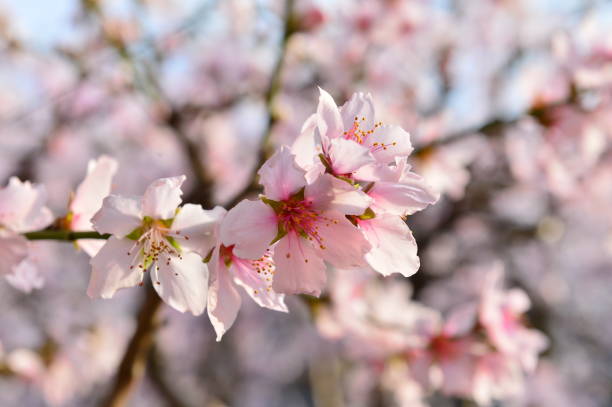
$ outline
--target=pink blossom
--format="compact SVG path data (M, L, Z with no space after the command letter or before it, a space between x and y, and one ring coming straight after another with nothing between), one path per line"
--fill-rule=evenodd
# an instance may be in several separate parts
M42 229L49 225L53 220L53 216L50 210L45 206L46 194L44 187L40 186L34 186L29 182L22 182L13 176L5 188L0 189L0 257L2 261L0 265L0 273L6 276L13 285L25 291L42 286L42 279L37 270L33 270L31 264L23 264L27 259L29 245L27 241L20 233Z
M258 201L244 200L229 212L221 227L221 240L226 247L234 245L234 253L240 258L259 259L272 243L276 242L273 258L276 265L276 272L273 284L274 291L281 293L306 293L318 296L326 283L325 260L337 267L351 267L364 265L364 255L371 248L360 231L344 215L362 215L371 201L365 194L348 183L327 174L318 177L313 183L307 184L305 176L306 171L296 165L294 156L288 148L283 147L263 165L259 172L261 182L264 186L264 196Z
M548 339L539 331L526 328L522 320L522 316L530 307L530 301L525 292L519 289L504 291L500 288L502 277L502 270L498 268L494 270L488 275L482 295L479 313L480 322L484 327L491 342L500 352L518 359L525 370L530 372L535 369L538 356L548 345Z
M112 179L117 170L118 164L116 160L107 156L102 156L95 160L90 160L88 164L87 174L85 178L77 188L73 198L70 203L68 218L70 230L81 231L93 230L91 219L93 216L102 206L103 199L110 194ZM95 239L78 240L76 244L84 250L88 255L93 256L97 253L104 244L103 241Z
M220 207L206 212L199 205L187 204L179 208L182 192L180 188L186 176L157 179L146 190L141 198L111 195L104 199L103 206L92 219L93 226L99 233L111 233L111 237L90 263L93 269L87 295L94 297L111 298L118 289L141 285L146 271L151 270L154 288L166 303L181 312L190 311L196 316L204 311L206 304L208 270L201 257L206 255L214 245L214 226L224 211Z

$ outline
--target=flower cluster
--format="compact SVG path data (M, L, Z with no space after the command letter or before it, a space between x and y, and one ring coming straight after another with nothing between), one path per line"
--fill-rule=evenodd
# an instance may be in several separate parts
M318 296L325 289L327 264L340 268L369 267L382 275L399 274L410 276L419 269L416 243L405 221L405 217L435 202L437 197L419 176L411 171L406 159L412 150L409 134L400 128L376 122L371 95L356 94L339 109L329 94L322 90L317 111L307 121L293 147L282 146L258 171L264 193L256 200L244 200L228 211L220 206L208 211L195 204L181 204L183 176L158 179L150 184L141 198L110 194L112 180L118 164L107 156L90 162L87 175L69 204L68 214L58 222L67 230L94 231L111 236L104 242L88 239L77 242L91 257L92 274L87 292L90 297L112 298L118 289L142 285L145 274L149 273L155 290L164 301L178 311L200 315L206 308L219 340L235 320L241 304L240 286L260 306L287 313L283 295L303 293ZM26 256L26 240L17 233L43 228L52 221L50 211L43 207L43 192L13 179L5 194L27 193L32 204L20 211L8 206L0 212L3 228L2 247L10 261L1 271L9 274ZM14 197L0 202L23 202L23 198Z
M443 315L439 310L409 300L405 285L390 281L383 286L345 272L338 273L332 289L332 307L318 310L320 331L327 337L342 342L352 358L361 361L380 382L389 386L397 398L401 398L403 390L412 395L419 394L424 397L436 390L445 395L475 400L479 405L488 405L494 400L509 400L524 394L525 377L535 372L539 354L547 348L548 340L542 333L525 325L525 313L530 307L530 302L524 291L517 289L505 290L502 285L503 273L499 267L494 267L486 276L485 280L473 298L457 305Z

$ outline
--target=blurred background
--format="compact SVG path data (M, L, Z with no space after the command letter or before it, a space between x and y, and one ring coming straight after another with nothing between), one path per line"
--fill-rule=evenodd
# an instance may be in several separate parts
M492 392L500 406L612 406L612 295L612 2L591 0L374 0L370 1L260 0L0 0L0 180L4 186L11 175L46 185L53 212L64 215L71 192L85 174L88 160L107 153L121 163L112 190L137 195L155 178L187 173L187 190L193 202L228 204L249 184L262 155L296 139L304 120L316 110L319 86L329 91L340 105L358 90L373 94L378 118L409 130L415 150L409 162L442 196L437 204L407 219L419 245L420 271L410 279L335 275L322 299L288 298L289 314L275 313L246 301L235 325L219 344L206 316L197 318L165 308L143 379L131 395L130 406L474 406L483 399L439 388L431 390L397 370L393 357L353 349L382 348L383 340L364 324L357 340L352 324L368 312L348 306L373 304L379 315L413 313L416 305L441 315L478 292L486 275L503 268L506 287L524 290L532 304L520 322L547 335L549 343L534 371L512 377L519 390L498 389L511 381L502 377ZM26 294L0 283L0 406L96 406L104 399L135 327L143 290L123 290L112 301L91 301L85 294L89 274L88 257L68 243L36 242L35 260L41 273L41 288ZM398 302L385 303L393 292Z

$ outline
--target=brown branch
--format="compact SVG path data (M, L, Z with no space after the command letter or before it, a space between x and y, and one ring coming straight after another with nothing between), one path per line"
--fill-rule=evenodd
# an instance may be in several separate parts
M144 374L148 355L154 340L155 332L158 326L158 316L161 309L162 301L152 285L147 285L146 289L145 298L140 308L137 319L137 327L135 332L126 349L113 385L108 397L104 401L100 406L111 407L122 407L126 405L132 392L140 381Z

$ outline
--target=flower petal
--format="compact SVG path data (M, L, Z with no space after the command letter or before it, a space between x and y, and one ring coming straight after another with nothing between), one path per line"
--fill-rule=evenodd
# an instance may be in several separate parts
M361 190L345 181L337 178L329 174L324 174L318 178L315 182L307 186L305 190L305 198L313 203L313 207L320 211L333 210L348 215L362 215L372 202L371 198Z
M186 179L185 175L175 177L158 179L150 184L147 188L143 196L142 201L143 215L158 219L170 219L175 216L175 212L182 201L181 197L182 193L181 186Z
M142 213L139 198L127 197L115 195L110 195L104 199L101 209L95 214L91 220L94 229L100 233L109 233L119 237L125 236L141 225L142 221Z
M374 199L374 205L379 211L401 216L409 215L417 212L436 202L439 198L438 194L432 191L423 178L411 172L412 176L404 176L402 182L376 182L372 188L367 194Z
M43 275L39 269L33 261L29 259L25 259L14 268L12 273L6 275L7 281L14 287L26 293L30 293L34 289L40 289L44 284L45 280Z
M377 128L373 134L367 139L367 143L377 161L386 164L393 162L396 157L407 156L414 150L410 140L410 134L398 126L385 125Z
M295 161L295 157L287 146L282 146L271 158L267 160L259 170L260 182L264 187L264 194L269 198L275 200L285 200L297 192L306 185L306 181L305 177L306 171L298 166Z
M343 138L338 138L331 140L327 151L332 169L336 175L348 175L371 163L375 162L375 160L368 148L354 141Z
M27 181L23 182L13 176L5 188L0 188L0 224L9 229L16 232L25 232L44 228L50 224L53 220L53 216L50 210L44 206L46 199L46 191L43 185L34 185Z
M97 254L89 261L92 266L92 272L87 290L87 294L92 298L100 297L103 298L111 298L117 290L124 288L136 286L142 282L144 273L142 269L132 265L137 264L137 259L141 256L140 251L134 247L134 241L127 239L122 239L112 236Z
M358 92L353 94L350 100L340 107L340 112L344 125L344 129L348 130L352 128L356 117L362 129L368 130L373 128L375 115L373 103L371 94Z
M310 243L296 234L295 232L291 232L279 241L274 250L274 258L276 266L276 270L272 287L276 293L294 294L303 293L315 296L319 296L326 283L326 267L324 262L315 251Z
M364 257L367 252L371 249L371 245L365 238L359 229L355 226L342 214L337 212L330 211L325 213L320 218L318 232L320 241L315 248L316 253L334 266L341 268L362 266L366 264Z
M23 236L15 234L0 237L0 274L9 274L13 272L15 267L17 267L21 262L25 260L28 255L28 242Z
M231 267L231 270L235 277L234 280L236 284L242 286L249 295L259 306L282 312L289 312L284 302L284 295L276 293L272 288L272 283L275 271L275 267L271 257L272 253L268 252L260 260L247 260L234 257Z
M369 220L360 220L359 225L367 239L372 244L372 249L367 253L365 257L369 265L376 271L385 276L395 273L408 277L416 273L420 266L420 262L417 253L417 244L405 222L398 216L383 214Z
M217 341L220 341L225 332L233 325L239 311L241 304L241 298L240 294L235 287L228 270L223 260L219 258L219 248L215 248L210 264L210 276L208 292L208 314L217 336Z
M192 252L183 253L181 258L174 256L163 256L158 263L158 267L152 267L152 281L155 289L163 300L173 308L181 312L189 311L194 315L199 315L203 313L207 302L208 280L209 273L208 268L203 262L200 256Z
M78 230L83 231L92 229L91 220L92 216L102 207L103 199L110 194L112 179L117 170L118 164L116 160L107 156L102 156L95 160L89 161L87 174L85 178L77 188L73 199L70 204L69 208L73 215L73 218L70 226L72 230Z
M191 204L187 204L181 207L172 224L171 229L175 232L173 235L174 239L180 244L181 248L196 252L203 257L207 256L216 243L215 230L227 212L224 208L218 206L211 210L205 210L199 205Z
M272 208L260 201L243 200L236 206L229 211L221 224L220 233L222 243L227 247L234 245L234 253L237 257L249 259L258 259L263 255L278 232L278 228L276 216Z
M317 108L317 122L318 130L323 142L324 148L327 148L327 141L333 138L335 138L341 135L343 131L342 119L338 108L331 95L319 87L320 94L319 101Z

